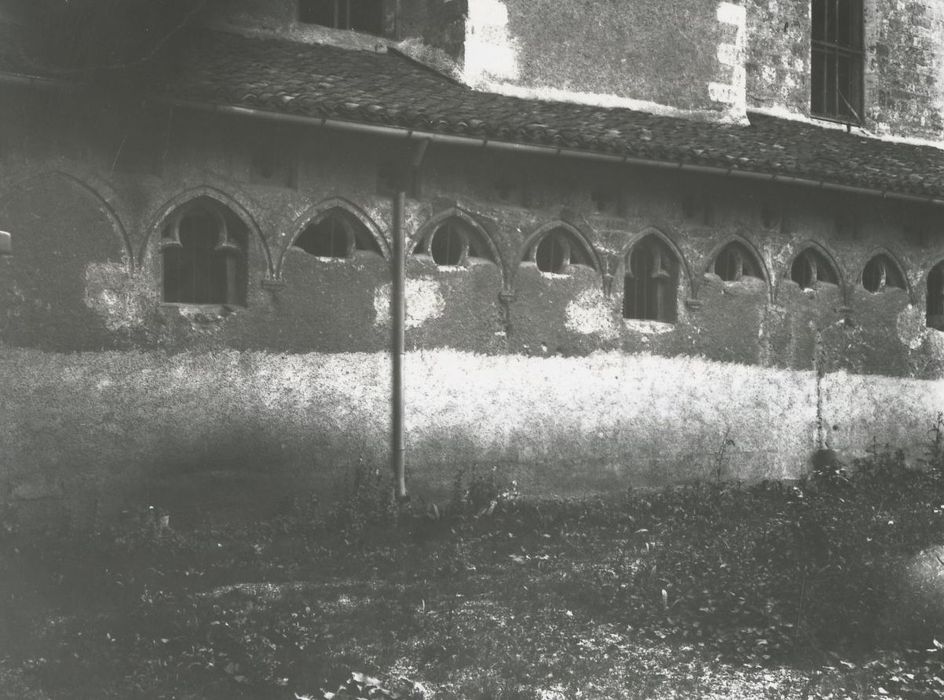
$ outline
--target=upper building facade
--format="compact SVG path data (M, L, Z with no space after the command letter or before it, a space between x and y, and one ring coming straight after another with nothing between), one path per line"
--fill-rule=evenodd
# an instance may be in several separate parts
M708 118L745 120L747 110L764 110L783 116L848 124L873 135L941 140L944 136L944 3L939 0L765 0L746 2L616 2L601 0L562 3L515 0L289 0L269 3L241 0L220 6L207 17L216 26L280 35L303 41L332 41L362 46L403 44L403 49L479 89L531 98L578 102Z

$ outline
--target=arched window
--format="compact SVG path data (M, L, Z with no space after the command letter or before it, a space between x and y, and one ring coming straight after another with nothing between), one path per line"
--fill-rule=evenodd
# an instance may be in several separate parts
M654 235L650 235L634 246L628 258L624 280L623 318L653 320L674 323L677 319L677 293L679 270L678 260L666 244Z
M530 257L535 263L538 269L543 272L561 274L566 272L568 265L581 265L593 267L593 263L585 247L573 233L562 227L558 227L547 232L534 244L530 253Z
M926 312L926 326L944 331L944 261L934 266L928 274L927 283Z
M877 293L883 291L887 288L894 288L905 289L905 283L901 271L888 255L878 254L869 260L864 267L862 275L862 285L868 292Z
M470 224L458 217L450 217L438 225L432 234L419 243L414 250L414 254L423 253L429 254L438 266L457 266L464 265L472 258L482 259L496 262L493 253L480 234Z
M355 250L363 250L382 254L378 244L364 224L347 212L340 209L333 209L306 227L294 241L293 246L318 257L333 258L350 258Z
M839 284L839 276L837 271L826 257L821 253L813 248L808 248L797 255L791 267L791 279L803 289L813 289L818 282L833 284Z
M715 258L712 264L712 271L724 281L737 281L745 277L763 278L760 264L754 255L743 243L733 242L725 246Z
M229 210L206 197L184 206L174 217L163 232L161 244L163 263L163 302L175 303L246 305L247 262L246 250L247 240L246 226Z

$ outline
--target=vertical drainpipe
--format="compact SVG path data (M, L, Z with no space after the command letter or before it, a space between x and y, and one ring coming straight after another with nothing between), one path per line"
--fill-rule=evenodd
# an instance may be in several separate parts
M392 314L392 469L395 480L395 496L400 501L408 499L405 476L405 409L403 371L405 352L405 262L406 256L404 222L405 201L407 187L417 192L419 171L429 143L429 138L417 142L408 167L404 167L397 177L397 185L393 205L393 230L391 316Z
M404 418L403 369L405 350L405 240L403 223L405 202L405 178L397 177L398 183L393 205L392 306L392 464L395 481L395 495L399 501L407 498L405 475L405 441Z

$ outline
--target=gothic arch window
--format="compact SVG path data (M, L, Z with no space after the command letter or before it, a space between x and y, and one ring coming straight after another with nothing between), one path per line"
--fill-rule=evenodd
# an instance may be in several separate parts
M342 209L333 209L307 226L295 240L293 246L317 257L346 259L352 257L355 250L369 251L382 255L380 248L365 225L355 217Z
M654 320L673 323L677 320L677 292L679 276L679 261L666 244L655 235L648 235L634 246L628 257L624 278L623 317L627 319Z
M731 282L740 280L745 277L764 279L761 264L747 246L742 243L734 241L728 244L721 250L712 262L711 271L718 275L722 280Z
M791 267L791 279L803 289L814 289L818 283L827 283L835 285L839 284L839 276L837 271L830 261L822 253L811 247L804 250L796 256Z
M867 262L862 273L862 285L868 291L874 293L882 292L889 288L905 289L906 287L903 274L900 269L887 254L877 254Z
M926 326L944 331L944 262L940 262L932 268L927 277L926 320Z
M585 247L575 234L563 227L557 227L544 234L532 245L529 255L541 272L556 274L564 274L570 265L581 265L589 267L594 267L592 260Z
M479 259L497 262L490 248L473 226L458 216L452 216L437 225L433 232L416 246L413 254L422 253L429 254L439 267L465 266L471 259Z
M170 303L246 305L247 267L247 231L245 226L233 212L209 198L201 198L179 209L163 230L161 238L163 290L163 301Z

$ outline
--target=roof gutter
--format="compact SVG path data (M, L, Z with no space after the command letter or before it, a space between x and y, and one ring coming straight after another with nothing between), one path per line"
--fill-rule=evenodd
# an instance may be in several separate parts
M668 161L606 154L576 149L498 141L482 137L458 136L398 127L373 125L341 120L280 113L244 107L170 98L151 99L172 106L224 114L246 116L274 121L400 138L467 147L476 147L527 154L554 155L595 161L724 176L757 181L775 182L876 197L886 199L944 206L944 199L931 196L914 195L885 190L845 185L819 180L724 167L695 165L677 161Z

